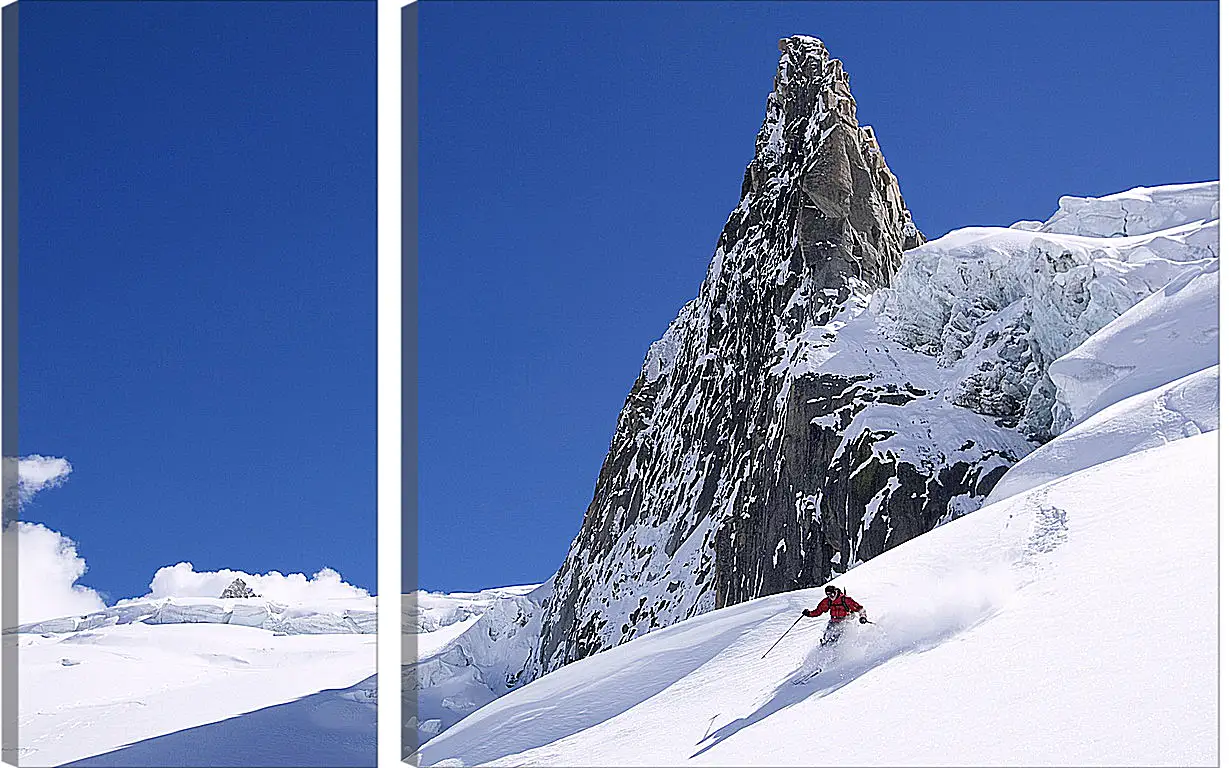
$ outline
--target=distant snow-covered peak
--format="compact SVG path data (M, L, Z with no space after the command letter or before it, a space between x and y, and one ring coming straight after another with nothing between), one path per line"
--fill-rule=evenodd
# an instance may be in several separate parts
M249 598L258 596L246 583L242 578L237 578L221 593L220 598Z

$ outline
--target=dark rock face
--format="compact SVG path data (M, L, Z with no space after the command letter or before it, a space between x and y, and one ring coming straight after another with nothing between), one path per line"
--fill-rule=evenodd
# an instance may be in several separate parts
M250 598L259 596L250 588L242 578L237 578L218 596L223 599L232 598Z
M591 502L544 610L539 674L692 615L771 593L818 585L853 566L973 508L1025 448L1015 439L982 441L978 434L994 423L940 399L887 356L843 342L845 326L893 276L905 250L923 243L870 128L859 126L846 72L816 38L782 39L780 64L738 205L725 226L699 296L683 308L662 339L654 344L625 404ZM913 404L909 422L924 425L955 415L976 422L957 445L930 445L927 436L901 435L891 426ZM875 361L859 368L858 354Z

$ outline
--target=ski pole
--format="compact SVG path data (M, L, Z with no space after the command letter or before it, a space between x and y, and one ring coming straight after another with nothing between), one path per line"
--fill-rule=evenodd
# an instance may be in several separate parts
M710 720L707 727L704 735L702 738L701 742L708 738L709 732L711 729L712 724L715 719L720 713L715 713Z
M793 624L786 631L765 653L760 659L764 659L771 651L796 625L796 624L804 617L800 614Z

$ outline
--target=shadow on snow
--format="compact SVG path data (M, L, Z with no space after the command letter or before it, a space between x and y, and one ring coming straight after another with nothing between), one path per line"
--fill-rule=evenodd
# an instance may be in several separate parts
M67 766L218 766L274 767L279 766L376 766L376 729L375 676L351 688L327 690L216 722L190 728L137 742L109 752L72 762Z

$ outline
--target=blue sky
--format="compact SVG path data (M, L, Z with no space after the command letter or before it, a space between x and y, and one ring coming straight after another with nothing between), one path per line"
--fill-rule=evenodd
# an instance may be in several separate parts
M313 572L327 565L358 586L375 589L375 246L375 3L233 3L25 2L20 7L19 262L19 442L20 452L64 456L75 466L67 485L41 493L22 515L74 538L90 569L82 580L112 599L143 594L155 569L187 559L199 570Z
M918 225L932 238L958 227L1047 218L1061 194L1103 195L1135 186L1213 179L1217 176L1217 5L1211 2L979 3L457 3L426 0L420 4L419 475L419 585L428 589L459 590L544 580L557 568L579 526L623 403L649 345L698 289L722 226L736 202L776 67L780 36L815 34L846 64L862 123L873 125Z

